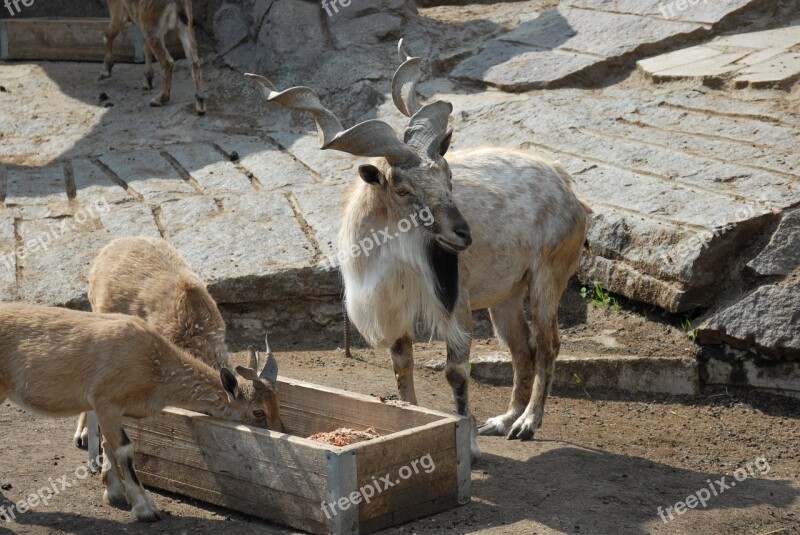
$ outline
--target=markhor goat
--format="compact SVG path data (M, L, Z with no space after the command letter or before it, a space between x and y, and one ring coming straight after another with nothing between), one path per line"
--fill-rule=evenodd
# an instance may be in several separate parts
M249 74L269 101L314 114L322 147L380 159L359 167L360 176L347 195L338 246L340 251L349 251L376 229L388 228L394 235L399 221L427 207L434 215L435 224L404 232L367 255L345 255L340 269L344 277L347 313L369 343L390 348L401 399L415 404L412 343L416 323L421 319L445 339L447 347L446 377L453 390L458 414L469 416L473 423L472 452L480 455L475 438L477 431L469 406L468 387L472 310L489 308L498 338L510 347L515 373L511 404L507 413L490 419L480 430L482 434L503 434L511 438L530 439L542 421L544 403L551 386L559 345L557 314L559 299L577 266L585 242L590 209L573 194L569 174L560 165L523 150L483 148L457 152L445 161L452 133L447 127L452 105L441 100L420 107L414 94L420 71L420 58L408 58L400 44L402 64L393 77L393 102L411 120L401 140L385 122L371 119L346 130L312 90L301 86L277 93L269 80ZM533 328L525 320L522 306L526 294L530 296Z
M0 304L0 404L7 398L25 410L52 417L72 416L84 411L95 410L103 437L105 500L113 505L130 506L132 515L138 521L154 521L162 516L136 476L133 460L133 446L120 423L123 416L139 418L157 414L167 405L206 413L219 418L266 428L271 417L277 368L267 370L264 378L258 378L257 363L251 359L251 367L236 367L240 380L227 368L217 371L173 345L139 318L117 314L99 314L21 304Z

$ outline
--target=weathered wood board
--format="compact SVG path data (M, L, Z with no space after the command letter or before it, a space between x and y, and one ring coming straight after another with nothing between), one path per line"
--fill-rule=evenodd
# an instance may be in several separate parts
M7 60L93 61L102 62L105 54L104 35L110 19L90 18L36 18L22 19L0 19L0 59ZM114 41L115 62L144 62L144 42L138 26L128 23ZM166 44L175 59L184 58L183 48L173 32L167 35Z
M280 377L281 419L291 434L284 434L218 420L189 411L170 408L158 416L140 420L126 419L125 426L136 450L137 472L145 485L166 490L294 527L315 534L366 534L468 503L471 490L471 465L468 420L450 414L407 405L383 403L376 398ZM374 428L382 437L345 447L329 446L302 438L318 432L331 431L340 427L359 429Z

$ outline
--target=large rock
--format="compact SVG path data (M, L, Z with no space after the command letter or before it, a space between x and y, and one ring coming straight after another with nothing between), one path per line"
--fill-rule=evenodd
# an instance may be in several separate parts
M794 360L800 358L800 288L800 267L794 274L781 283L766 285L760 287L742 299L714 314L701 325L699 333L704 338L711 341L724 342L735 348L756 351L764 356Z
M261 72L271 72L282 69L296 69L325 62L326 54L354 46L370 46L382 41L393 41L402 36L408 14L416 10L413 0L330 0L323 2L304 0L228 0L215 15L215 30L218 42L217 50L227 63L235 68Z
M795 210L785 215L766 248L754 259L748 263L749 267L761 276L789 275L800 266L800 210Z
M717 30L726 18L748 10L763 9L763 2L756 0L739 0L689 5L674 16L661 14L665 3L658 0L577 0L571 4L566 2L509 32L483 44L478 53L462 61L453 71L453 76L467 81L484 83L508 91L527 91L533 89L560 86L579 79L593 81L605 75L605 71L626 63L632 57L675 48L685 42Z

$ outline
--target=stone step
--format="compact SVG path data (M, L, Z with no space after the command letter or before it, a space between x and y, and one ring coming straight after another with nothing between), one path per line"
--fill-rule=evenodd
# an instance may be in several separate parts
M631 355L597 356L585 355L572 355L565 352L557 358L554 382L555 386L579 386L587 388L609 388L631 392L643 392L666 393L678 395L693 395L698 393L700 385L698 361L690 358L643 357ZM472 358L470 376L475 380L495 385L509 386L513 384L513 367L510 355L502 351ZM444 360L435 360L428 363L427 367L438 371L444 369Z

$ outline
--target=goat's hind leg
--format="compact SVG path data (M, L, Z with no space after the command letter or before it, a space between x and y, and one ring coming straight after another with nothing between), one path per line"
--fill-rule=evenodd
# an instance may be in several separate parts
M150 106L161 106L167 103L170 99L171 88L175 63L164 43L164 35L158 35L157 30L142 28L145 35L146 44L159 62L163 72L162 86L159 94L151 100Z
M203 115L206 113L205 99L205 94L203 90L202 73L200 62L197 50L197 46L193 30L190 25L192 20L185 21L181 18L178 24L178 33L187 59L190 63L195 88L196 108L197 115Z
M88 449L88 435L87 416L87 412L82 412L79 416L77 423L77 427L73 439L76 446L81 449Z
M124 8L121 4L114 2L109 2L109 6L111 10L111 20L104 36L105 48L105 53L103 67L97 80L102 80L110 77L114 65L113 42L126 23L126 14Z
M532 439L536 430L540 427L543 419L545 402L551 388L555 369L555 363L560 347L558 330L557 313L560 298L566 284L563 275L556 275L541 266L533 280L530 291L531 311L533 326L530 343L535 362L535 374L530 400L525 410L514 423L507 438L525 440Z
M145 66L145 77L143 87L146 90L152 90L154 86L154 72L152 63L155 56L146 41L144 44Z
M489 310L497 338L509 348L512 358L514 378L510 404L506 413L490 418L479 429L479 435L496 435L503 436L507 435L512 425L523 412L530 399L533 380L533 357L529 343L530 329L525 318L523 305L527 283L521 283L505 301Z
M414 374L413 345L410 335L405 335L397 340L392 346L391 351L391 356L399 393L401 400L416 405L417 401L415 390L413 372Z

